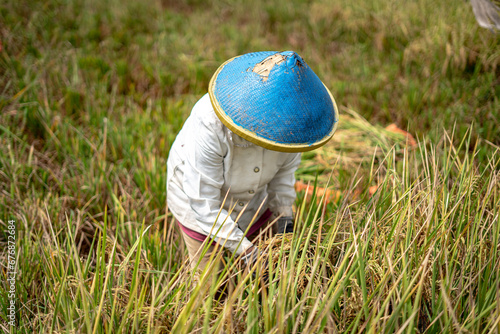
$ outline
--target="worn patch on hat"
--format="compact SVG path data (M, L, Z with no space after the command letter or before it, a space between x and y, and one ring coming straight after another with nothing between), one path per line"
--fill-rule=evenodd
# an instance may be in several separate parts
M253 67L253 72L259 74L262 78L264 82L267 81L270 72L275 65L279 65L287 58L279 53L275 54L270 56L266 58L261 62L257 64Z

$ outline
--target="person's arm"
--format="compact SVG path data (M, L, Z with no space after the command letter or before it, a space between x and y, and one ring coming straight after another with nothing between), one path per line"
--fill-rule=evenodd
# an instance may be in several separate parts
M279 215L282 217L278 224L278 232L282 233L285 232L291 232L293 216L293 212L292 207L296 197L296 193L294 188L295 182L295 173L300 163L301 157L301 153L290 154L290 155L268 186L269 202L269 208L275 215Z
M253 245L244 235L227 211L221 208L224 194L221 194L221 189L224 183L223 172L223 160L227 152L227 146L223 143L222 132L218 123L212 119L202 119L201 117L197 119L196 133L193 133L193 138L185 142L186 156L184 178L184 190L189 199L189 204L195 215L198 226L208 235L216 235L216 241L221 245L225 243L225 247L238 255ZM237 250L238 243L240 246Z

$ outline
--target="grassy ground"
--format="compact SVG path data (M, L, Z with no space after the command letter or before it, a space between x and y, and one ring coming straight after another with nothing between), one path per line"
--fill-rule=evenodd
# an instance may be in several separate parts
M15 220L17 271L15 332L221 332L276 333L337 332L498 332L500 328L500 174L500 120L500 35L477 27L469 2L459 1L287 1L154 1L12 0L0 4L0 260L0 329L8 331L9 284L7 278L9 220ZM227 58L253 50L296 50L318 74L342 106L340 136L327 150L306 154L297 176L305 181L314 181L319 170L318 185L341 191L338 201L324 205L300 192L297 200L298 228L294 237L272 245L280 248L268 291L258 292L259 285L234 269L235 261L229 257L226 275L234 282L228 303L222 304L205 296L214 296L216 279L193 286L183 264L187 253L165 205L166 160L170 146L195 101L204 94L213 71ZM417 148L407 149L382 130L390 122L410 131L420 140ZM371 197L367 187L376 185L379 190Z

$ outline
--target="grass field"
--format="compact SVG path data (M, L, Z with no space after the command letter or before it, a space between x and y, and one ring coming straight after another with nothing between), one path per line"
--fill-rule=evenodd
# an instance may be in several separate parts
M23 333L114 333L118 332L229 333L333 333L337 332L432 333L496 333L500 332L500 35L478 27L469 2L456 0L374 1L282 1L118 0L6 0L0 7L0 330ZM236 55L259 50L296 50L331 90L341 108L339 133L325 149L305 154L297 176L314 189L327 188L339 195L329 203L300 191L296 202L297 226L294 236L275 241L269 289L260 292L257 280L236 270L236 261L226 254L227 270L223 276L193 281L185 265L187 252L166 205L166 164L169 148L195 102L206 92L210 76L223 61ZM10 289L8 256L16 257L15 303L16 326L9 326ZM404 146L404 139L383 129L392 122L413 134L419 143L414 147ZM214 299L217 282L229 277L234 283L225 304ZM15 243L9 243L10 231L15 231Z

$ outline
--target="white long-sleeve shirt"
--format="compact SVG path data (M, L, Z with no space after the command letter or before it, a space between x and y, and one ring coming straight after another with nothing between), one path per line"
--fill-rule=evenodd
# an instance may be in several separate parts
M190 229L202 234L215 236L217 242L238 255L251 246L251 242L243 235L256 215L256 220L268 207L273 213L292 216L292 206L296 196L294 188L295 179L294 174L300 162L301 153L288 153L269 150L249 142L233 133L219 120L214 111L208 93L197 102L171 147L167 163L167 202L170 210L179 222Z

